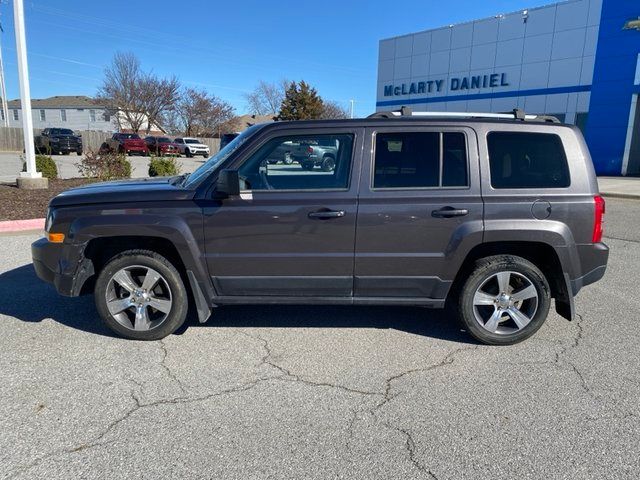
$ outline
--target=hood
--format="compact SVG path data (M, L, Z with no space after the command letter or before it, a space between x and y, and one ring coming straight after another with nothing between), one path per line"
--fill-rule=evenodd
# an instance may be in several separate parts
M209 147L205 144L201 143L187 143L184 145L192 147L204 148L208 148Z
M194 192L175 185L170 181L176 177L161 177L159 178L149 178L125 180L95 183L75 188L62 192L51 200L50 206L55 207L61 206L112 203L132 203L139 202L189 200L194 197Z

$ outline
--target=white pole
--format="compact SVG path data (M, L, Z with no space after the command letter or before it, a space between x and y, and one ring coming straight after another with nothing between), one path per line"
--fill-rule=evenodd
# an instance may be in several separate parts
M24 18L23 0L14 0L14 24L16 39L16 47L18 63L21 102L23 133L24 137L25 151L26 172L21 172L21 177L34 178L41 178L41 173L36 171L33 129L31 105L27 60Z
M354 108L355 100L351 99L353 100L350 100L350 118L354 119Z
M6 88L5 83L4 68L2 56L2 46L0 41L0 93L2 97L2 111L4 119L4 126L8 127L9 125L7 100L6 95Z

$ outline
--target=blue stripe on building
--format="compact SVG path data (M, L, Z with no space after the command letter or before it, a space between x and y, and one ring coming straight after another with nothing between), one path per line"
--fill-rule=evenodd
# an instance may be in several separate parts
M640 3L636 0L603 0L603 4L596 55L593 82L586 133L586 137L597 173L603 175L617 175L621 173L631 105L634 93L638 93L640 89L634 82L638 55L640 51L640 32L633 30L622 30L623 26L628 20L639 17Z
M484 99L505 98L516 98L522 96L532 96L571 93L587 92L591 91L591 85L576 85L576 86L523 90L477 94L463 95L454 95L435 97L416 98L400 100L380 101L375 104L379 107L388 106L396 106L416 104L423 104L453 101L478 100Z

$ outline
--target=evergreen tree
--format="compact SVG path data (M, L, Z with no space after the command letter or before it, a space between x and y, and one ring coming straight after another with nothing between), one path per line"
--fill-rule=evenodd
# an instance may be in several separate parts
M318 95L316 89L312 87L303 80L298 83L294 81L289 84L278 116L282 120L305 120L322 118L324 110L324 104L322 100Z

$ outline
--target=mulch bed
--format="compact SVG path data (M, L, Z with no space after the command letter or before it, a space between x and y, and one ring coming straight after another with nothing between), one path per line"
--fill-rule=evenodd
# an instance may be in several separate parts
M49 180L49 188L44 190L25 190L19 189L14 185L0 184L0 221L42 218L46 215L46 210L50 199L59 193L68 189L89 183L95 182L96 180L80 178L68 179Z

